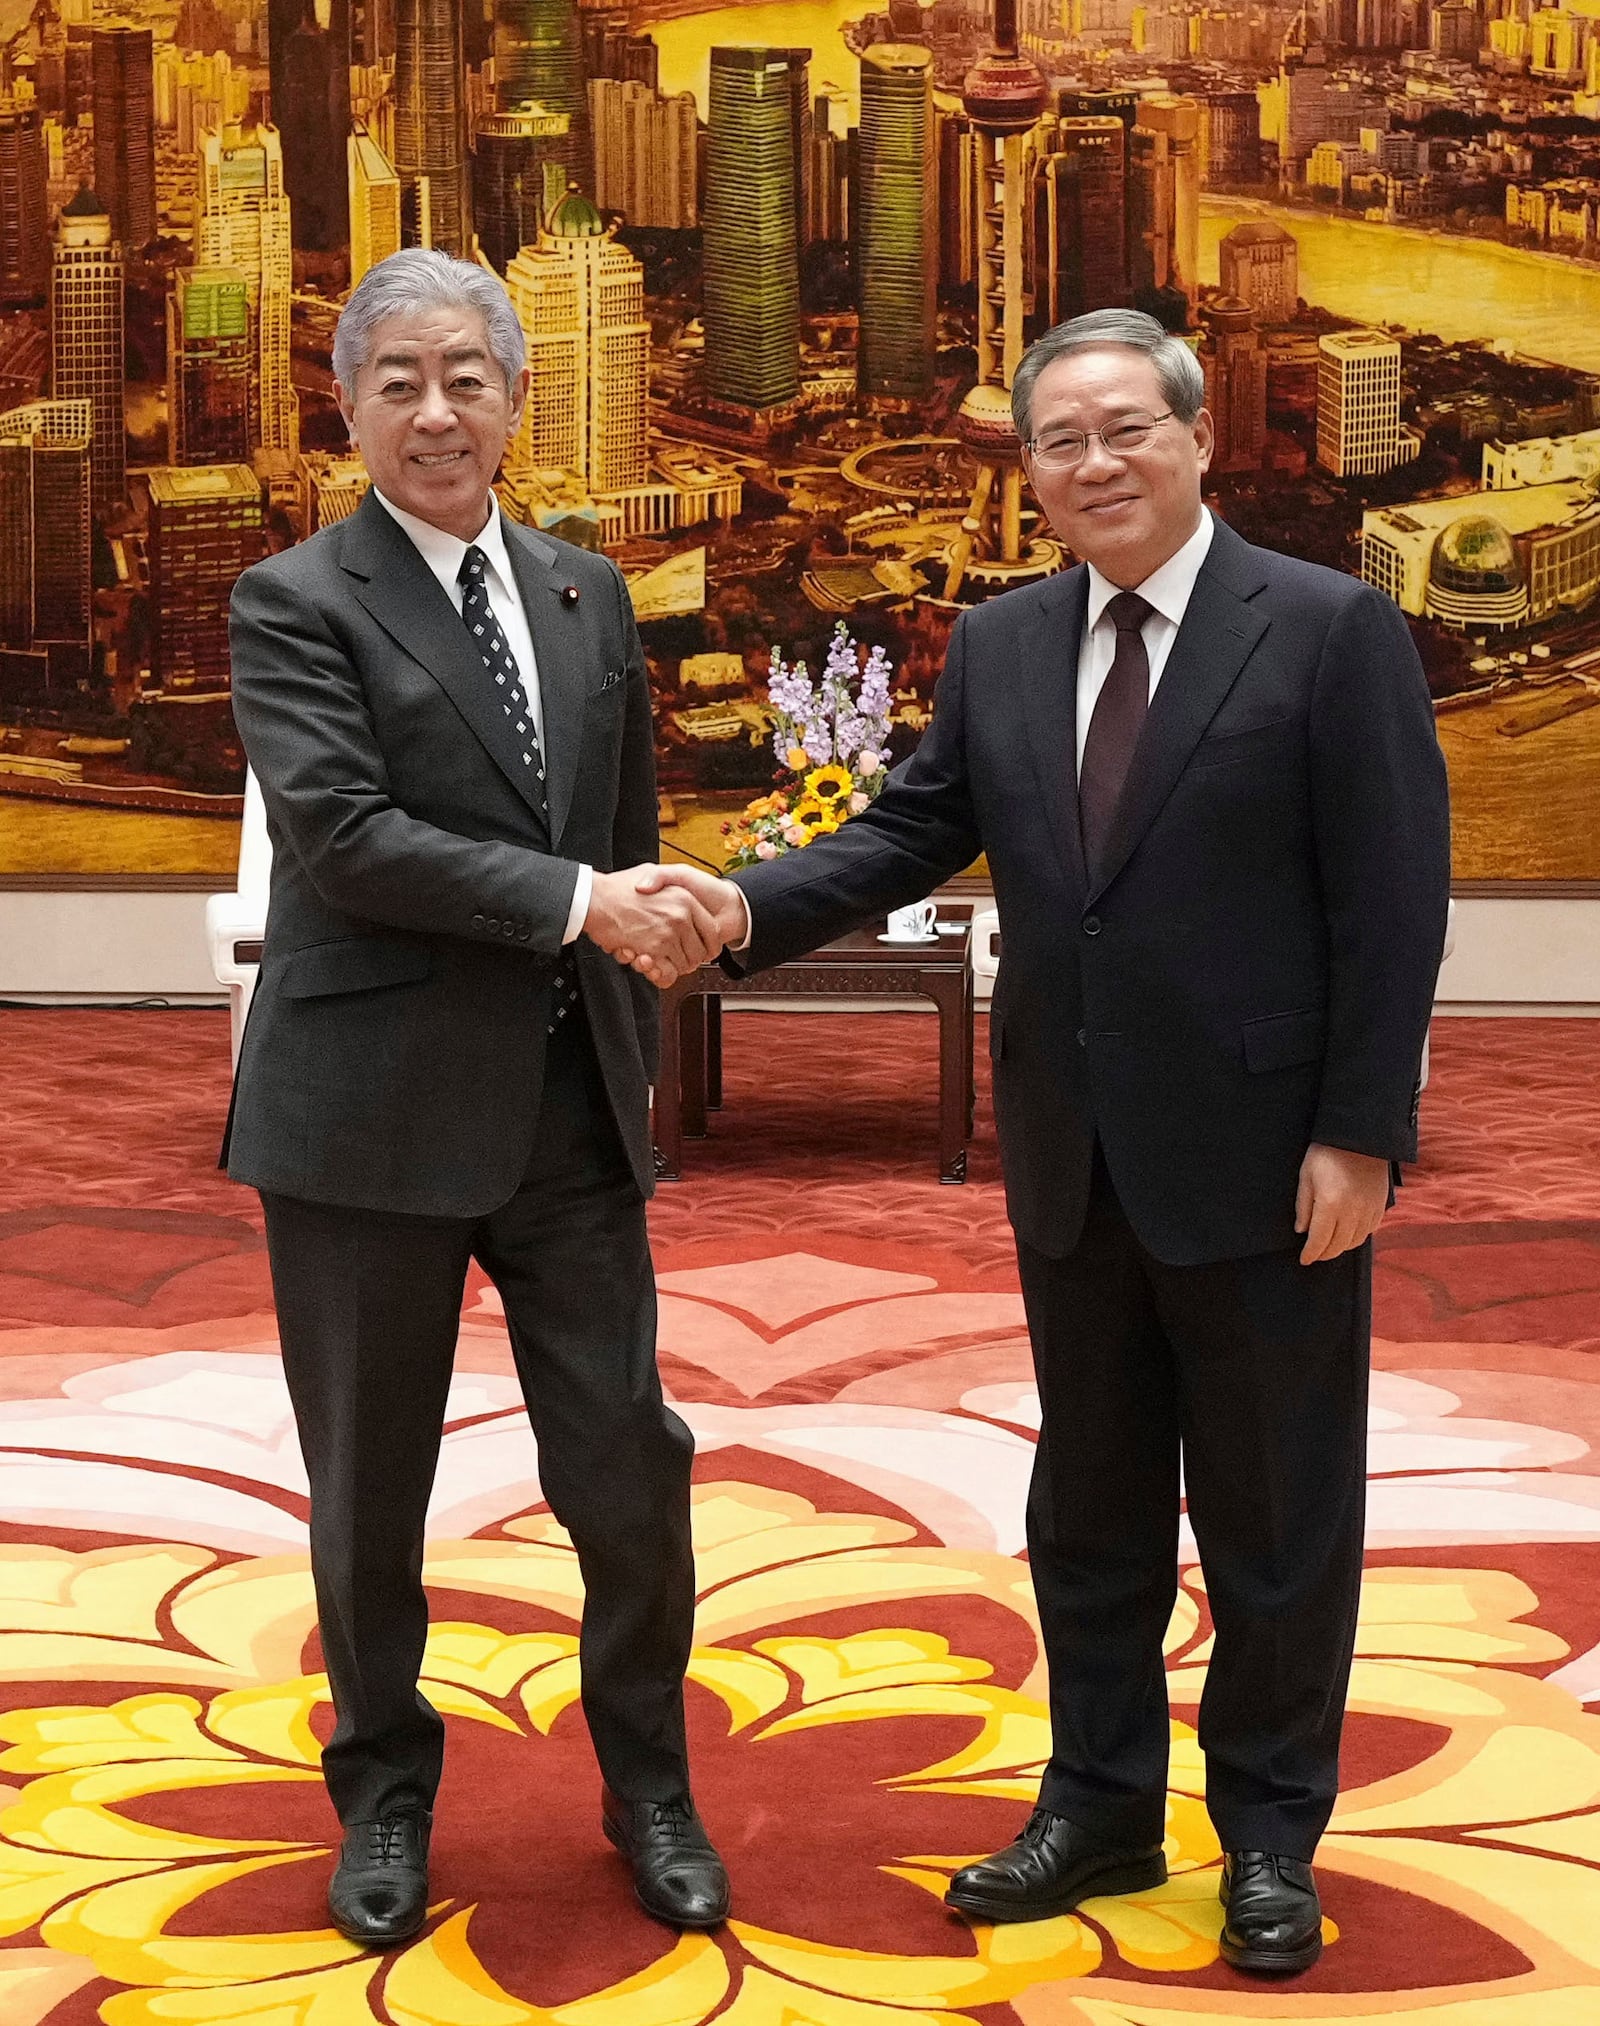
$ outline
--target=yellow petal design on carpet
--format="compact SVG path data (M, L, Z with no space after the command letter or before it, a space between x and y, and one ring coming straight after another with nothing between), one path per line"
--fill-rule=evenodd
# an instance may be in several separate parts
M1071 1917L975 1930L975 1950L970 1956L904 1957L842 1949L772 1934L735 1922L729 1924L740 1944L766 1968L805 1985L865 2003L946 2009L956 2005L987 2006L1002 2003L1045 1976L1056 1979L1086 1975L1097 1967L1102 1953L1097 1938L1077 1918Z
M372 2026L375 2017L367 1996L382 1962L365 1955L353 1963L307 1975L282 1977L265 1984L233 1984L205 1989L136 1990L109 1998L100 2011L106 2026Z
M290 1765L319 1768L321 1747L310 1722L312 1710L329 1699L326 1675L313 1675L286 1682L230 1692L214 1698L206 1714L207 1727L213 1734L259 1758L280 1760Z
M0 1622L10 1632L72 1633L145 1642L160 1640L159 1607L177 1585L215 1564L215 1553L200 1547L168 1545L113 1548L77 1553L51 1546L17 1542L0 1551Z
M422 1671L432 1680L450 1682L491 1698L507 1699L521 1682L542 1668L578 1652L576 1636L556 1633L504 1634L478 1624L440 1623L430 1626Z
M101 1888L50 1916L42 1925L43 1937L51 1946L88 1957L102 1976L124 1984L228 1985L274 1974L289 1974L344 1961L363 1953L330 1929L309 1933L170 1936L164 1932L166 1922L209 1891L268 1868L320 1854L312 1848L233 1862L188 1866Z
M784 1670L760 1654L727 1647L695 1647L689 1664L687 1677L717 1695L727 1707L731 1716L730 1734L736 1735L780 1707L788 1700L792 1685Z
M891 2005L863 2004L836 1994L805 1990L756 1968L745 1972L736 2000L718 2016L717 2026L979 2026L965 2013L911 2009Z
M721 2003L731 1980L721 1951L703 1937L685 1936L667 1955L634 1978L553 2011L513 1997L487 1975L473 1951L466 1931L474 1908L460 1912L396 1958L383 1989L384 2008L397 2026L697 2026Z
M755 1641L756 1652L771 1656L801 1679L803 1701L809 1704L867 1689L884 1689L911 1684L978 1681L990 1678L994 1669L985 1662L952 1655L944 1637L914 1630L886 1630L848 1636L839 1640L788 1638Z
M1204 1968L1217 1959L1222 1920L1216 1871L1190 1871L1151 1891L1124 1898L1096 1898L1082 1902L1082 1917L1095 1923L1110 1936L1123 1960L1139 1969L1171 1972Z
M154 1694L129 1698L109 1706L61 1706L45 1710L17 1710L0 1717L0 1739L10 1740L10 1748L0 1755L0 1767L9 1772L42 1773L144 1759L235 1760L239 1755L200 1731L201 1703L187 1696Z
M79 1858L51 1851L37 1851L16 1845L0 1844L0 1937L25 1933L61 1902L83 1892L161 1868L153 1865L123 1864Z

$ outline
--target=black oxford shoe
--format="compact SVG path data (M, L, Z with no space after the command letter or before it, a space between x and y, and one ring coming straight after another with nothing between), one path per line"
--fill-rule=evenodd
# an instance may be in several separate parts
M328 1890L328 1907L335 1927L348 1941L381 1950L412 1938L421 1928L426 1918L428 1890L427 1857L432 1816L425 1810L412 1810L346 1826L339 1861Z
M957 1871L945 1896L945 1903L967 1915L990 1922L1028 1921L1067 1914L1088 1898L1146 1890L1163 1884L1168 1874L1161 1844L1137 1848L1108 1846L1062 1816L1037 1807L1017 1840L998 1854Z
M623 1801L607 1790L603 1796L602 1826L607 1837L630 1862L638 1903L653 1917L674 1927L700 1929L715 1927L728 1916L730 1893L727 1872L687 1794L667 1801Z
M1220 1894L1226 1917L1220 1943L1222 1957L1234 1968L1258 1975L1293 1975L1312 1967L1322 1953L1321 1908L1311 1867L1304 1862L1259 1851L1239 1851L1224 1854Z

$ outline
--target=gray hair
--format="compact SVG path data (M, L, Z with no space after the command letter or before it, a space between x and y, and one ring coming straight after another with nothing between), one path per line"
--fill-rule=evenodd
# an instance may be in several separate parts
M334 336L332 359L334 375L347 394L353 393L356 375L366 362L376 328L389 319L431 308L474 310L482 317L491 353L504 374L509 394L526 361L526 339L504 284L491 270L433 249L414 247L400 250L375 264L361 279L340 314Z
M1151 358L1164 401L1181 424L1193 424L1204 404L1204 373L1198 358L1182 339L1168 332L1153 316L1132 309L1108 308L1073 317L1045 331L1026 351L1015 372L1011 395L1013 419L1018 436L1025 444L1031 440L1030 399L1039 376L1055 360L1085 350L1120 346Z

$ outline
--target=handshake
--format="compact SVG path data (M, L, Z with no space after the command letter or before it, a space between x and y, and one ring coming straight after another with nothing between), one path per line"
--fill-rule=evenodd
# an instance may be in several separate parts
M594 872L592 896L582 931L601 948L663 990L717 956L727 945L743 943L750 929L747 905L734 884L689 866L646 863L615 873Z

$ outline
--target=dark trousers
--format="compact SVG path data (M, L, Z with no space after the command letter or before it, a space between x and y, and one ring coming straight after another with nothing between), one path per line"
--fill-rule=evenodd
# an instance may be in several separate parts
M1216 1636L1199 1717L1210 1813L1224 1849L1260 1849L1309 1861L1337 1796L1339 1739L1355 1634L1362 1562L1371 1280L1371 1245L1307 1268L1292 1250L1198 1266L1163 1266L1134 1236L1097 1150L1086 1230L1071 1256L1053 1259L1019 1246L1021 1276L1040 1389L1042 1424L1027 1512L1030 1556L1049 1668L1053 1755L1041 1786L1040 1804L1112 1839L1152 1843L1162 1837L1170 1721L1162 1646L1176 1594L1180 1469Z
M688 1511L692 1436L663 1400L655 1361L655 1290L642 1200L624 1155L582 1019L551 1041L536 1143L518 1193L490 1216L474 1221L385 1214L262 1194L284 1363L311 1485L311 1553L321 1634L337 1720L322 1766L340 1820L365 1821L390 1808L432 1804L442 1765L443 1721L416 1689L429 1620L421 1576L425 1514L436 1469L468 1260L477 1258L500 1293L538 1451L541 1490L575 1545L586 1591L580 1643L583 1706L605 1782L624 1799L663 1799L688 1791L682 1684L692 1637L695 1586Z

